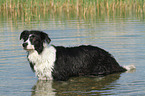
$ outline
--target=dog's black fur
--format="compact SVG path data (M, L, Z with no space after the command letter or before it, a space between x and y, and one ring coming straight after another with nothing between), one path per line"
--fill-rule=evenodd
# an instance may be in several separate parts
M92 76L90 75L97 76L102 76L118 72L122 72L126 71L126 69L120 66L114 58L114 57L109 54L109 53L104 50L100 48L89 45L90 46L81 45L83 46L73 47L68 48L62 47L54 46L56 49L57 50L56 55L56 60L54 68L52 73L55 80L66 80L70 78L68 77L77 76Z

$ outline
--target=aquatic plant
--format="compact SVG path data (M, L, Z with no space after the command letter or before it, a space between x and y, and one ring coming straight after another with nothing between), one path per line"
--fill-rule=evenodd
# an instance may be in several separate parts
M17 17L18 18L25 17L26 20L30 20L35 17L36 17L39 19L42 14L62 14L71 15L75 14L76 16L85 18L89 16L98 16L103 15L112 16L116 14L119 14L125 16L129 13L131 14L134 13L141 15L145 12L145 5L144 0L0 0L0 12L2 15L9 16Z

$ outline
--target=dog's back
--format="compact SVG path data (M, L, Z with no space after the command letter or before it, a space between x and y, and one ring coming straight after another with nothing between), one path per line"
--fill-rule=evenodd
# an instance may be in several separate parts
M122 72L126 71L126 69L120 66L114 58L114 57L109 54L109 53L102 49L97 47L91 46L86 46L82 45L82 46L66 48L65 47L61 47L53 46L55 47L57 51L56 52L56 59L54 68L53 75L54 78L60 80L58 79L63 79L63 80L67 79L72 76L83 76L94 75L96 76L101 75L105 75L117 72ZM60 76L63 76L59 78L58 77ZM62 74L60 75L58 76L58 74Z

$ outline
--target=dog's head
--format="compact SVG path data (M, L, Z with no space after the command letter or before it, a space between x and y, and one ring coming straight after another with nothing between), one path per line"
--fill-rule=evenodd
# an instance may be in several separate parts
M35 30L27 31L29 30L25 30L21 33L20 37L20 41L22 38L24 41L22 45L25 50L30 51L35 50L40 54L43 50L44 47L46 43L49 44L51 40L46 33L45 33L41 31Z

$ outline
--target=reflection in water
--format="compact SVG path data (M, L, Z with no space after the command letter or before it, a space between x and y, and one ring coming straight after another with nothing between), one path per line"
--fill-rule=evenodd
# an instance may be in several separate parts
M34 85L32 89L33 89L31 96L55 96L55 93L53 87L52 89L52 85L53 81L44 81L38 80L36 84L37 85Z
M96 95L107 94L111 94L111 89L114 89L116 84L114 84L112 83L119 79L120 75L121 74L113 74L103 77L78 77L72 78L68 81L64 82L65 81L40 81L39 79L32 89L33 90L31 96L65 96L69 95L70 96L75 95L73 96L80 95Z

